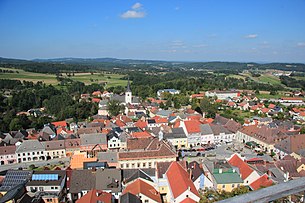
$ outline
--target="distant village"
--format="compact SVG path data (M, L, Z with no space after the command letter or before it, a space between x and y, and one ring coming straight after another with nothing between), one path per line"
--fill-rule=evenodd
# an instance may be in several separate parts
M42 129L29 129L4 133L0 137L0 202L42 202L111 203L115 202L124 203L144 203L179 202L187 203L198 202L205 191L210 190L231 192L243 186L252 191L305 176L305 134L302 134L302 126L305 122L304 92L297 92L277 100L269 99L267 103L257 98L254 92L234 90L223 91L213 90L191 95L190 100L195 99L200 100L207 96L222 107L243 112L255 112L256 116L246 118L243 124L218 114L213 118L207 118L204 112L200 113L185 105L179 109L161 109L160 104L165 102L161 94L180 94L180 90L170 89L158 90L156 98L149 98L146 102L134 96L128 82L125 94L119 95L109 92L96 91L91 94L82 94L80 100L97 103L99 107L98 114L86 121L74 122L69 119L46 124ZM114 117L109 116L108 102L112 100L118 101L124 108L122 113ZM26 112L19 113L37 116L43 113L43 109L33 109ZM282 120L273 119L277 114L283 114L290 118ZM1 167L12 166L4 171ZM294 106L287 110L288 106Z

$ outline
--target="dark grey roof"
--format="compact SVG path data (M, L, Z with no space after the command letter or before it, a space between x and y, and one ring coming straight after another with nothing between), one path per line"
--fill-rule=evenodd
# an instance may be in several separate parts
M110 169L100 169L96 170L96 184L95 188L98 190L111 190L112 193L117 193L122 191L121 184L121 170L119 169L112 169L108 168Z
M123 179L126 179L130 177L136 172L140 169L122 169L122 173ZM155 175L155 168L141 168L142 171L146 174L151 177L154 177Z
M141 203L141 201L137 196L133 194L128 192L128 193L123 194L120 198L120 203Z
M97 157L99 161L105 161L109 163L118 163L118 152L114 152L108 151L106 152L98 152Z
M24 140L18 147L17 145L16 152L17 153L29 152L36 151L44 151L45 149L45 148L42 143L41 143L37 140Z
M203 124L201 125L200 126L201 134L204 135L208 135L213 134L212 128L211 128L209 124Z
M12 188L17 185L24 184L30 179L32 172L33 171L21 170L8 170L6 174L3 182L1 188L0 186L0 191L7 191L11 189Z
M161 110L156 113L156 114L160 116L167 117L171 116L169 115L173 113L171 110Z
M130 83L130 82L128 77L128 82L126 90L126 92L131 92Z
M181 138L187 138L187 137L183 129L184 128L179 127L181 128L173 128L171 133L165 133L163 137L166 139L170 139Z
M65 147L65 141L63 140L52 140L54 141L49 141L43 142L41 143L45 146L45 150L53 150L64 149Z
M108 168L108 166L107 162L85 162L83 163L84 167L82 168L86 169L90 169L97 168L95 169L104 168Z
M148 124L152 124L156 123L155 119L149 119L147 120Z
M111 130L107 135L107 139L110 140L114 137L118 139L119 139L119 135L113 130Z
M107 139L106 134L98 133L94 133L92 134L84 134L80 135L80 144L84 146L85 145L102 144L107 144Z
M95 175L96 175L94 171L90 170L72 170L72 173L70 181L70 193L78 193L82 191L83 190L88 190L88 191L95 187L96 179Z
M145 180L153 182L153 180L144 172L140 169L138 169L138 170L133 173L135 174L133 174L125 180L123 181L126 183L132 182L133 181L139 178L145 179Z
M16 185L9 190L7 192L1 199L0 197L0 203L10 202L9 201L11 200L16 200L23 196L23 195L26 191L25 186L24 188L24 184L19 184L17 185ZM12 201L14 202L16 201Z
M32 175L32 177L35 173L36 175L51 174L56 174L58 175L58 179L56 180L47 180L49 181L41 180L31 180L25 185L28 186L46 186L48 185L57 186L55 185L60 186L63 180L65 179L66 175L66 171L56 170L47 170L43 171L34 171Z

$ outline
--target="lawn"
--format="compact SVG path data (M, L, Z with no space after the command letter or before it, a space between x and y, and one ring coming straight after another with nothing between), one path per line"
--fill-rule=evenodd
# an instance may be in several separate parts
M110 74L94 73L92 74L88 72L86 73L75 73L75 75L68 78L74 79L73 80L82 82L88 85L89 84L96 83L107 82L107 87L117 86L121 85L122 86L126 86L127 84L127 80L121 80L121 78L125 75L117 74ZM56 76L53 74L36 73L32 72L27 72L23 70L19 69L0 68L0 69L5 70L11 70L15 72L13 73L0 73L0 79L4 79L21 80L36 82L41 81L47 84L51 84L59 88L58 85L59 82L56 80ZM68 77L64 74L63 75L64 77ZM16 73L17 70L20 73Z
M280 85L281 83L280 79L278 77L268 74L265 74L261 75L259 78L258 76L258 80L259 82L268 83L275 85Z

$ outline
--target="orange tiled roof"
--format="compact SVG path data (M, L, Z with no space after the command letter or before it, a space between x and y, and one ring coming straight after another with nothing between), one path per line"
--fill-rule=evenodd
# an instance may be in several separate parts
M134 124L134 125L139 128L142 129L147 127L147 123L145 121L139 120Z
M55 121L57 122L52 122L52 123L56 128L59 127L67 127L67 122L65 121Z
M123 192L123 194L128 193L128 192L132 194L137 195L142 194L151 199L159 203L162 203L160 194L154 187L140 179L137 179L136 181L128 185Z
M189 176L188 172L184 169L182 167L178 162L172 162L166 174L169 184L171 190L174 198L176 198L186 191L189 190L195 195L199 197L199 194L194 185L192 181L189 177Z
M201 132L200 128L200 124L202 124L197 120L192 120L190 121L184 121L184 123L186 127L188 133L197 133Z
M250 168L250 166L243 161L237 154L234 154L233 157L231 157L229 161L228 161L230 165L235 166L235 167L239 168L240 174L241 172L242 178L243 180L247 178L253 171L254 170Z
M83 163L86 162L97 161L97 158L88 158L86 157L86 153L80 153L78 154L73 154L71 158L70 164L70 168L73 169L82 169L83 167Z
M260 189L262 187L267 187L273 185L273 181L270 179L269 178L267 174L262 175L260 178L259 178L250 184L251 188L254 190Z
M76 203L97 203L99 201L105 203L111 203L112 201L112 194L100 190L92 189L86 194L78 200L77 199Z
M137 138L147 138L152 137L152 135L146 131L142 131L144 132L133 132L131 135L132 137Z
M101 99L97 98L92 98L92 102L99 103Z
M188 197L186 198L179 203L195 203L197 202L192 199Z

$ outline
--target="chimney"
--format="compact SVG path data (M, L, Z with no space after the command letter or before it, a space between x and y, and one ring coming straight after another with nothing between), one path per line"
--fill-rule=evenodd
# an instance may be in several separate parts
M220 168L219 171L219 173L222 173L222 168Z
M192 169L190 169L189 175L189 179L193 180L192 179Z

